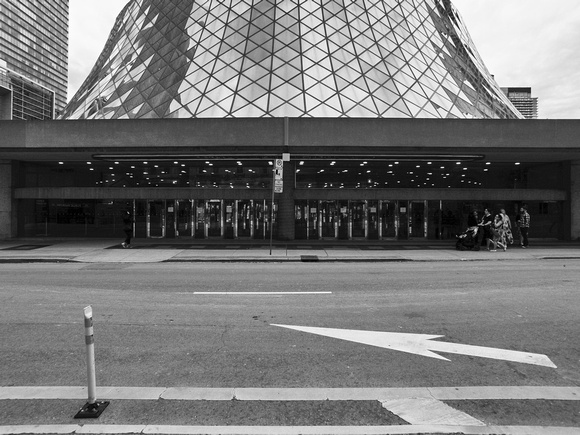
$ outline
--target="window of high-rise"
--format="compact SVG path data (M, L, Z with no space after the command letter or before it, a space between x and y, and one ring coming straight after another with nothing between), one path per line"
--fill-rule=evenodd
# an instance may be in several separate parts
M531 88L529 87L502 87L501 89L511 102L526 119L538 119L538 97L532 97Z
M67 96L68 64L68 30L69 8L68 0L53 0L49 2L43 2L24 0L3 0L0 4L0 93L2 117L12 119L49 119L54 117L55 113L60 113L66 104Z

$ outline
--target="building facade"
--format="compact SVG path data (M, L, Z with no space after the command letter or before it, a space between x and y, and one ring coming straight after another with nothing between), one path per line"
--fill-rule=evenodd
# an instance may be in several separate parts
M466 228L468 215L474 210L505 208L513 219L521 205L527 205L533 220L531 236L566 240L580 238L580 166L579 121L525 121L485 68L455 7L448 1L377 0L368 2L324 3L270 0L221 2L132 0L124 7L94 68L65 110L61 120L39 123L0 123L5 140L0 143L0 205L0 237L118 237L122 232L121 211L130 210L135 218L135 235L139 238L240 239L391 241L413 239L451 239Z
M103 120L48 121L40 123L0 122L4 139L0 144L1 237L119 237L122 233L121 211L131 210L135 217L135 233L138 238L235 239L267 240L271 234L277 240L374 240L388 243L398 240L454 239L467 225L467 216L473 211L506 209L513 220L520 206L527 203L532 219L531 237L568 240L580 238L580 120L479 120L279 118L209 119ZM282 192L275 193L275 160L282 160Z
M0 103L2 119L52 119L65 108L67 98L68 62L68 0L56 0L48 2L5 0L0 3Z
M525 119L538 119L538 97L532 97L532 92L530 87L503 87L501 88L504 93Z

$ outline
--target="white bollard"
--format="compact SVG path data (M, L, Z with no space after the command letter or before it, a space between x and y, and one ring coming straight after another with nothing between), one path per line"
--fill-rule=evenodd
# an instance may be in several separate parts
M88 382L88 403L93 405L96 401L96 377L94 351L94 337L92 313L92 306L84 307L85 340L86 348L87 376Z
M91 306L87 306L84 310L85 339L86 349L87 376L88 380L88 402L77 413L74 418L98 418L107 406L108 406L109 402L98 402L96 399L96 376L94 350L93 319Z

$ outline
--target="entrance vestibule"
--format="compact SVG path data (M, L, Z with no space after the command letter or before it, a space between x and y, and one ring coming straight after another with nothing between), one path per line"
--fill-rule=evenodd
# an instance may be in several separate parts
M420 239L427 238L427 201L389 200L304 200L295 202L295 239L345 239L392 240L409 238Z
M188 237L200 239L225 238L236 239L265 239L269 234L271 205L264 200L228 200L222 199L202 200L181 199L177 200L147 200L146 232L143 236L149 238L165 237L170 238L181 238ZM141 200L136 200L137 215L138 214Z
M349 240L366 239L370 240L423 239L427 237L427 205L425 201L389 200L308 200L295 202L295 238L310 240ZM223 238L228 239L266 239L269 235L271 204L266 200L228 200L224 199L202 200L181 199L183 200L147 200L146 231L145 238L180 238L189 237L201 239Z
M495 211L504 208L514 224L521 202L425 200L327 199L294 200L280 212L276 201L272 217L272 204L270 199L186 199L56 200L37 199L21 201L20 210L23 217L20 224L20 234L25 237L118 237L123 235L122 213L128 209L134 214L134 238L171 239L248 239L265 240L270 238L270 225L274 222L273 238L278 239L282 225L293 229L292 240L382 240L386 241L409 240L452 240L467 228L467 217L475 211L481 212L485 208ZM542 201L527 204L534 221L534 237L560 238L563 209L562 203Z

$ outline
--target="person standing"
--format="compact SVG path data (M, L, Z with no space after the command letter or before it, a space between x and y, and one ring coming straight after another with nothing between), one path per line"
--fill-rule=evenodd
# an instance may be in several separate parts
M522 248L527 248L529 245L528 235L529 235L530 220L530 216L527 210L523 205L520 209L520 219L518 224L521 237L520 242Z
M126 236L125 240L121 244L123 248L130 248L131 239L133 234L133 221L131 213L128 210L124 212L123 217L123 222L124 226L123 231L124 231Z
M501 214L497 214L494 219L491 226L490 231L490 239L488 239L488 250L492 252L496 251L498 246L506 251L507 247L505 241L505 232L503 228L504 223Z
M512 244L513 242L513 238L511 221L504 208L500 209L500 214L502 221L502 228L504 231L504 244L507 248L507 243Z
M486 207L483 216L479 225L482 229L482 237L480 247L488 247L489 243L488 241L491 237L491 228L494 218Z

